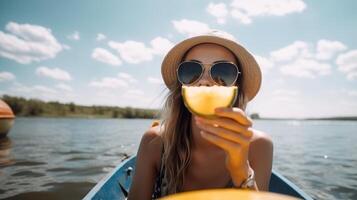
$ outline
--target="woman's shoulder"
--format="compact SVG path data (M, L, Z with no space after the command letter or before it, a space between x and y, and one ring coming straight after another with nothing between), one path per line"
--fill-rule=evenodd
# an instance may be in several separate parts
M249 150L251 155L255 155L251 158L256 157L258 156L256 155L267 156L272 155L273 151L273 143L272 139L270 135L262 131L254 129L250 129L253 131L253 135L249 146Z
M161 130L159 122L155 121L154 121L151 126L145 132L142 137L142 143L143 143L150 146L154 145L154 146L158 144L158 143L162 143L161 134Z
M262 131L255 129L251 129L253 133L252 140L251 138L251 143L258 143L262 144L261 143L269 145L270 144L272 145L273 144L272 139L270 135Z
M254 129L250 129L253 131L253 135L249 146L250 153L251 153L254 155L259 154L263 154L263 155L267 154L271 154L273 150L273 143L272 139L270 135L262 131Z
M161 125L154 125L156 126L152 126L146 130L141 139L140 146L140 148L144 149L144 151L147 157L150 157L154 161L156 169L159 169L159 164L160 166L162 147L163 143L161 135L160 126Z

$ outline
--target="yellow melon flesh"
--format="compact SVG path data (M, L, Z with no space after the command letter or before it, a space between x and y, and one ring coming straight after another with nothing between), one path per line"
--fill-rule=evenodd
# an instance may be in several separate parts
M236 99L238 90L237 86L232 86L228 87L224 86L182 86L182 94L185 105L190 111L192 113L199 116L211 118L214 117L215 112L215 108L220 107L231 107L234 103Z

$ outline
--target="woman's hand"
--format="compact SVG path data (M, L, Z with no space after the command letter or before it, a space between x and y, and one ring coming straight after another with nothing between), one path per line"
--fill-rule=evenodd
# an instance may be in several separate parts
M201 129L201 133L202 137L223 149L226 153L226 165L228 170L229 170L235 186L239 187L244 180L248 177L249 167L250 169L248 158L249 146L251 139L253 135L252 124L252 120L248 117L246 115L243 110L237 107L231 108L217 108L216 113L217 117L213 119L208 119L195 116L197 126Z

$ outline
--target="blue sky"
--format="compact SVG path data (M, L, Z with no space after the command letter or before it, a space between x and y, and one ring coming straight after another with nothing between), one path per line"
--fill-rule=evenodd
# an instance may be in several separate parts
M165 53L176 43L187 37L213 29L219 29L228 33L255 55L263 71L263 80L261 89L258 94L248 105L247 113L259 112L262 117L320 117L357 115L357 26L356 1L339 1L265 0L195 1L46 1L33 0L29 1L3 0L0 3L0 95L5 94L42 99L48 101L73 102L84 105L103 105L130 106L148 108L160 108L167 91L161 78L160 65Z

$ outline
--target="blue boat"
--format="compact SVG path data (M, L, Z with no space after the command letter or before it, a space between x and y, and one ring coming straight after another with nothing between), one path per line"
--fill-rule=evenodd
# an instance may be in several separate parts
M91 190L84 198L84 200L94 200L117 199L125 199L128 193L132 179L134 173L136 160L136 156L134 155L124 161L113 170L104 178L99 182ZM278 193L293 196L299 198L308 200L312 200L312 198L290 181L274 170L273 171L271 177L269 189L270 192Z

